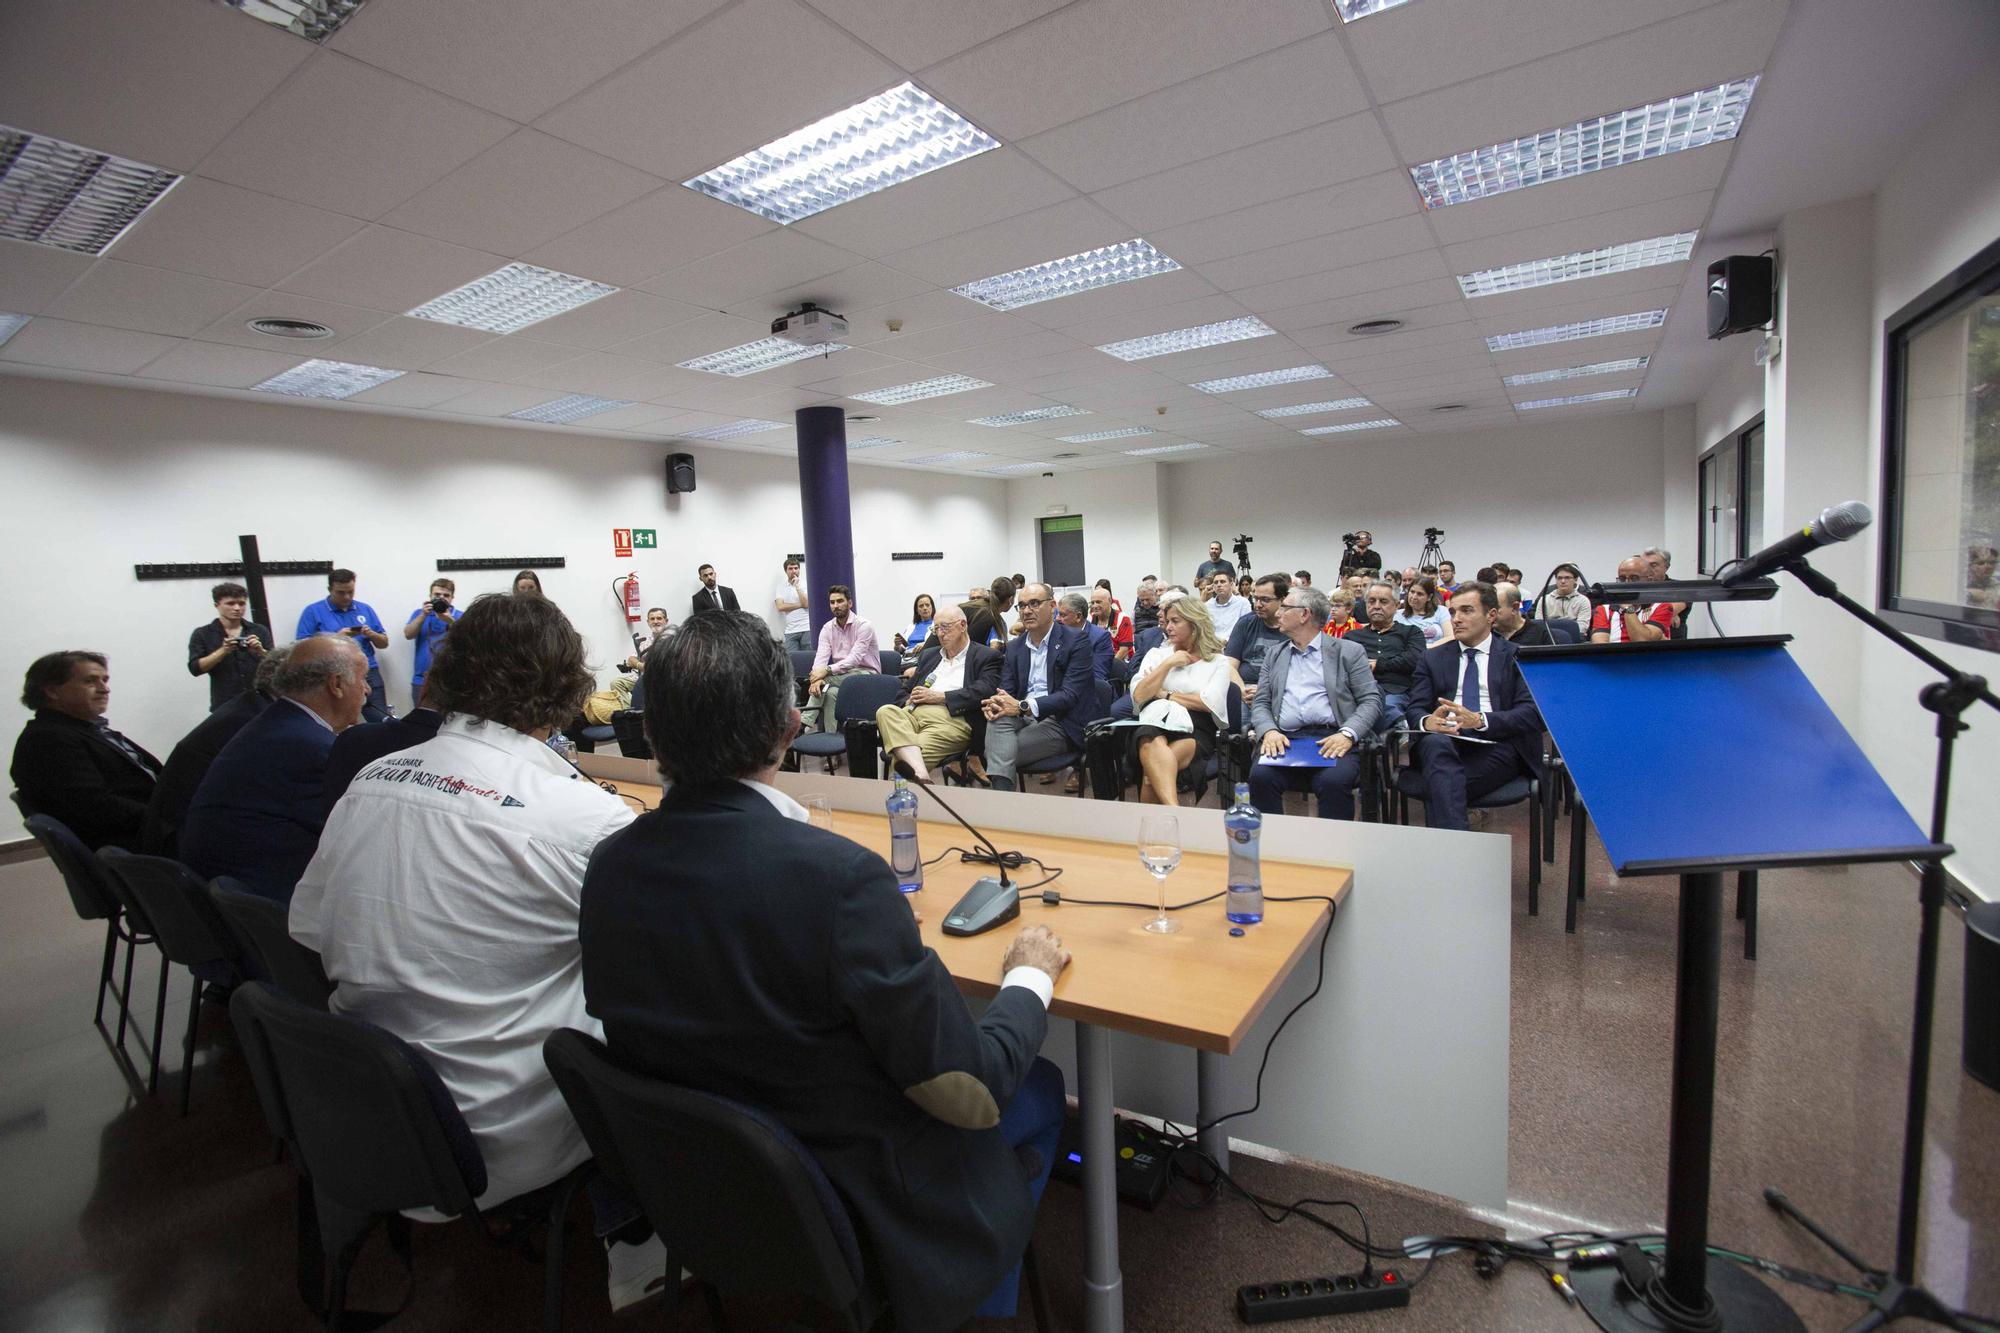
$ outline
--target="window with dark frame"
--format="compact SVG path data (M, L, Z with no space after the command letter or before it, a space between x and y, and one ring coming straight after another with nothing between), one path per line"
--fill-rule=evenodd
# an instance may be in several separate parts
M1698 572L1711 576L1727 564L1763 546L1764 440L1764 415L1760 413L1703 454L1698 461Z

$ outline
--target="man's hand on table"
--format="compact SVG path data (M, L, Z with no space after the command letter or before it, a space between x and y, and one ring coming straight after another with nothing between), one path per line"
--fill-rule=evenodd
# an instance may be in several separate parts
M1044 924L1034 924L1023 928L1010 946L1002 962L1002 976L1017 966L1033 966L1044 972L1054 984L1071 961L1071 955L1062 945L1060 938Z

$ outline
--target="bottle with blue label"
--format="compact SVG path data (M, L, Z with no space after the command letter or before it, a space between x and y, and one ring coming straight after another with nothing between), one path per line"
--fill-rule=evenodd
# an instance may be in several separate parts
M1229 922L1246 925L1261 922L1263 915L1259 846L1262 812L1251 802L1247 783L1236 783L1235 803L1225 814L1225 828L1228 847L1226 914Z
M890 824L892 847L891 864L897 878L899 887L904 893L915 893L923 888L923 868L919 850L916 816L918 801L903 777L897 776L886 806Z

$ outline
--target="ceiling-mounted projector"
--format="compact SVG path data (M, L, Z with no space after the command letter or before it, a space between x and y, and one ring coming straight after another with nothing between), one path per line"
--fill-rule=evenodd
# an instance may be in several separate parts
M818 346L837 341L848 332L848 324L844 318L832 312L823 310L808 302L798 310L775 319L771 325L771 336L805 346Z

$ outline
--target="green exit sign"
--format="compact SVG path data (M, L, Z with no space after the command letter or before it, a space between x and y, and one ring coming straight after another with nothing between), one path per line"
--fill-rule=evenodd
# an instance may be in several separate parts
M633 549L657 549L657 538L655 529L633 529Z

